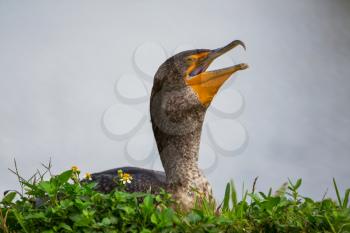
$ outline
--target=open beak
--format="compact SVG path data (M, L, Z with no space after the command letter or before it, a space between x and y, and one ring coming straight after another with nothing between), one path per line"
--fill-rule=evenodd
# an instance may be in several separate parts
M196 66L191 73L190 76L185 79L187 84L196 92L200 101L204 106L208 106L219 89L228 78L234 73L240 70L248 69L248 64L243 63L228 67L216 70L210 71L206 71L210 64L218 57L229 51L234 48L240 45L245 49L245 46L243 42L239 40L236 40L223 47L210 51L205 59L196 65Z

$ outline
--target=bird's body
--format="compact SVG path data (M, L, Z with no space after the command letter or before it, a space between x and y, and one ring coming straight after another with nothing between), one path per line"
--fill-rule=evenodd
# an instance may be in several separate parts
M173 194L174 199L185 209L193 207L196 194L210 198L213 194L209 183L198 166L198 156L202 127L206 111L220 87L232 73L247 68L247 64L241 64L218 70L205 72L212 61L217 57L238 45L245 45L240 41L234 41L222 48L214 50L191 50L180 53L166 60L159 68L155 76L150 101L150 112L153 131L162 163L165 173L156 171L130 167L114 169L92 175L92 179L98 183L97 189L104 192L110 192L117 185L113 181L117 176L118 169L133 176L132 182L126 185L127 191L133 192L137 191L145 192L149 190L156 193L162 188Z
M146 169L135 167L122 167L108 170L98 173L93 173L92 179L97 182L97 189L102 192L106 193L110 192L117 187L117 182L119 178L118 175L118 170L122 170L125 174L126 173L130 174L133 178L133 182L132 182L126 186L126 191L133 192L145 192L150 191L156 193L160 191L160 188L166 189L166 177L164 172Z

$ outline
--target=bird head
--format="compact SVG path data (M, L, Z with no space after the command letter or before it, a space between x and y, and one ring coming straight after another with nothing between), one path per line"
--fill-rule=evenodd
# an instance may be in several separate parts
M206 49L198 49L181 52L167 59L159 68L155 75L151 98L151 114L154 121L158 126L164 125L170 130L178 130L183 132L185 128L192 126L196 128L200 126L206 110L209 106L217 92L227 79L235 72L248 68L247 64L243 63L216 70L206 71L210 65L215 59L234 48L240 45L245 49L244 43L240 40L236 40L223 47L214 50ZM179 126L182 121L182 127Z
M203 106L208 107L219 89L230 76L237 71L247 69L248 65L244 63L239 64L217 70L207 71L208 68L213 61L220 56L234 48L240 45L245 49L245 44L239 40L234 40L226 46L212 50L208 49L199 49L184 51L177 54L170 58L161 65L156 75L155 82L157 82L157 78L160 78L164 88L173 90L179 88L184 88L189 87L197 97L199 101Z
M244 63L238 64L233 66L211 71L206 71L210 64L218 57L239 45L240 45L245 49L244 43L239 40L236 40L223 47L217 49L211 50L203 49L205 50L193 50L184 52L183 56L181 53L176 56L176 60L180 60L182 56L183 63L185 63L183 72L183 78L186 85L190 87L197 96L202 105L209 106L214 96L215 96L219 89L230 76L237 71L247 69L248 65Z

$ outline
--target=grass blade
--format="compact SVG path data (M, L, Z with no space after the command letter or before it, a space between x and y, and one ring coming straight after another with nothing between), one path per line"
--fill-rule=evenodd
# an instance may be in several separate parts
M325 215L326 220L330 227L333 233L337 233L333 225L326 214Z
M347 209L349 199L350 191L350 189L347 189L345 193L345 194L342 207L345 209L346 207Z
M230 183L227 183L225 191L225 194L223 204L223 211L227 211L229 209L229 205L230 197L231 187Z
M339 205L340 206L342 207L343 206L342 203L341 198L339 192L339 190L336 183L335 178L333 178L333 182L337 197Z
M302 179L298 179L295 185L294 186L295 191L296 190L300 187L302 183Z
M237 205L237 193L233 180L230 181L231 193L232 209L235 209Z
M272 193L272 188L270 188L268 192L268 197L271 197Z

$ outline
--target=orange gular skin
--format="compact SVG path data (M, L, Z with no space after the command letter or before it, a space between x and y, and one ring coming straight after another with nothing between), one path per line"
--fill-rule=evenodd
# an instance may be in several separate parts
M194 59L198 59L196 60L203 58L207 58L207 57L209 53L210 52L204 52L196 54L190 56L190 58Z
M209 105L219 89L228 78L234 73L239 70L243 70L248 68L248 65L244 63L222 69L211 71L204 72L192 77L186 77L185 80L186 84L191 87L196 94L201 104L205 106L209 106Z

